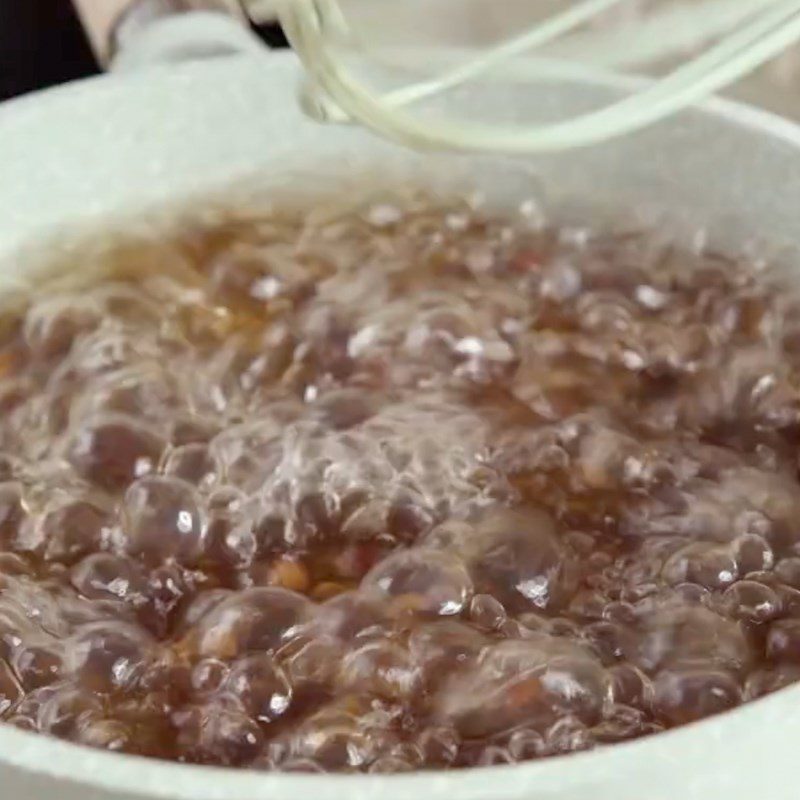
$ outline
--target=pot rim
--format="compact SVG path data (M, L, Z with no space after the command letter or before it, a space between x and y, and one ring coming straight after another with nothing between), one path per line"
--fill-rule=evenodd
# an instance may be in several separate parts
M0 723L0 779L3 767L55 782L149 800L251 800L258 797L282 800L312 792L316 800L339 800L343 797L398 800L419 796L427 800L485 800L527 796L532 786L543 797L601 783L618 781L633 770L657 778L659 768L674 773L680 766L682 755L702 749L704 742L739 734L745 737L765 716L774 719L800 712L800 683L720 715L653 736L592 751L505 766L391 775L292 774L181 764L88 748ZM800 127L786 118L733 101L713 97L700 107L704 113L768 138L780 140L800 150ZM47 105L79 92L108 91L112 81L123 90L126 81L150 81L169 75L168 70L150 69L134 75L92 78L12 100L0 107L0 138L4 120L25 108L46 110ZM642 83L636 78L594 75L589 82L612 88L634 88ZM293 60L291 53L270 54L269 60ZM204 66L183 64L180 71Z

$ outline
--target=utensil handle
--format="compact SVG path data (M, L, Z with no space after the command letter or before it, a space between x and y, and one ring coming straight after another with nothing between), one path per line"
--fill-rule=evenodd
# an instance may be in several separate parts
M116 70L138 68L151 64L211 57L263 49L260 42L250 29L240 0L73 0L99 61L104 67Z

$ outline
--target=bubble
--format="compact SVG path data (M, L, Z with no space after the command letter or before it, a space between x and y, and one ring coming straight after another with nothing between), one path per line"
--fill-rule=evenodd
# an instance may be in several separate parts
M337 682L348 691L363 695L371 695L392 699L413 699L421 689L421 674L407 650L385 639L364 644L347 654L342 661Z
M580 634L586 642L597 654L604 664L610 665L622 659L630 638L629 631L624 627L608 621L597 621L584 626Z
M17 554L0 552L0 582L3 576L11 577L30 576L33 571L27 560L22 556Z
M322 708L307 719L292 738L291 747L295 757L310 759L325 771L340 771L347 768L359 770L366 768L381 754L388 754L398 743L397 737L390 732L381 718L382 714L366 708L363 701L346 694L330 705Z
M582 557L588 557L597 549L597 540L593 535L584 531L573 530L565 533L562 540L566 546Z
M51 359L65 356L72 347L74 342L79 336L96 328L101 320L101 309L92 297L83 297L70 294L41 300L31 307L26 316L23 333L26 342L32 353L41 358Z
M121 752L132 748L134 740L134 732L121 721L110 719L99 719L95 720L88 720L80 727L78 741L87 746L114 752Z
M259 544L251 521L241 520L235 511L214 511L209 516L203 537L204 559L221 571L246 568L252 565L258 553Z
M13 655L11 664L23 687L28 691L41 688L57 682L61 675L62 669L62 656L58 645L49 646L28 644L17 647Z
M206 444L200 443L191 443L174 448L169 454L164 469L166 475L175 477L195 486L207 489L215 483L221 470L219 465Z
M4 659L0 659L0 720L4 719L10 715L14 710L18 702L22 699L24 692L16 676L9 665Z
M344 579L360 581L385 555L385 549L379 542L365 541L345 545L336 548L336 554L333 560L333 568L337 576ZM352 517L342 526L345 534L354 532L348 525ZM371 537L376 530L381 530L379 525L373 530L365 533Z
M184 631L195 625L204 617L225 600L233 596L233 591L229 589L220 588L198 592L183 611L180 629Z
M345 592L319 605L311 625L311 630L324 636L331 636L346 641L350 641L358 637L363 637L379 631L386 620L386 610L376 599L359 592Z
M549 619L544 628L553 636L561 637L569 639L575 639L579 637L580 631L580 626L578 622L562 616Z
M225 682L225 688L241 702L249 715L261 723L269 723L280 717L288 710L292 697L292 689L285 674L270 656L264 654L248 656L234 663Z
M264 420L228 427L213 438L209 446L212 457L221 466L223 478L230 484L245 491L255 490L263 485L265 479L280 462L283 446L278 425L268 417Z
M577 617L589 620L599 620L603 618L608 601L606 597L599 591L585 590L581 590L574 595L569 606L569 612Z
M105 536L109 533L110 518L106 512L89 501L77 499L58 504L46 512L40 523L43 538L45 543L45 559L69 565L73 564L103 548Z
M571 642L542 634L532 634L528 640L500 642L482 653L476 664L447 680L435 699L436 716L440 719L452 720L461 734L467 737L482 737L523 724L542 731L566 714L574 714L589 721L597 721L608 690L608 679L599 661L587 650ZM492 714L485 714L488 707L493 709Z
M297 643L297 647L288 646L293 652L280 651L281 660L291 684L299 689L311 689L330 688L335 680L344 655L345 649L341 641L330 637L319 637L306 640L294 640L292 644Z
M100 713L101 707L99 700L79 687L67 682L63 682L58 685L38 690L39 697L34 699L31 694L27 699L35 701L31 704L36 708L36 724L39 731L63 737L79 734L83 725Z
M550 755L567 754L589 749L594 745L590 729L577 716L569 714L556 721L547 731L545 735L545 754Z
M0 550L14 550L20 548L24 522L26 517L23 501L22 485L15 482L0 483Z
M684 724L730 709L742 703L742 695L740 687L731 675L721 670L707 669L688 669L666 670L657 675L654 686L654 708L657 714L668 723L674 725Z
M507 749L498 745L487 745L479 748L479 752L471 759L471 763L477 767L487 767L505 765L513 763L513 757Z
M194 649L204 657L215 657L224 660L254 652L274 652L287 640L297 634L301 625L307 621L311 612L311 605L304 597L288 590L276 588L253 588L229 596L202 616L188 635Z
M24 716L12 714L7 720L9 724L14 726L16 729L28 732L38 732L37 726L34 720Z
M431 726L424 729L417 738L416 744L422 756L423 762L427 765L446 767L452 765L458 756L460 744L460 739L454 728L447 726Z
M267 568L267 582L271 585L288 589L300 593L307 593L310 587L311 578L307 569L302 562L296 559L282 557L275 559Z
M166 370L163 365L149 359L143 363L127 366L122 364L92 381L89 388L80 392L73 401L70 413L71 419L78 420L101 414L120 414L132 419L148 422L159 427L163 424L164 418L181 405L180 391L177 384L177 377Z
M137 321L147 326L160 317L163 309L150 293L141 289L124 279L116 280L113 276L109 276L102 284L95 286L92 293L104 310L106 317L110 316L120 320L129 321ZM159 260L166 255L176 260L181 257L173 250L168 249L166 251L160 249L156 256ZM141 269L141 260L150 257L151 253L142 252L137 254L139 263L137 267ZM143 248L147 249L148 245L142 243ZM119 253L121 259L125 256Z
M736 492L754 509L760 512L773 523L770 533L765 535L772 548L776 552L792 546L793 536L788 535L792 520L800 507L800 498L795 481L782 473L761 471L752 468L735 473L729 478L731 492ZM772 568L770 563L766 568Z
M214 298L221 303L255 312L269 307L272 302L300 300L313 290L305 284L309 279L304 270L289 268L285 260L280 257L280 247L276 245L255 249L239 243L216 257L209 268L209 278ZM272 257L273 249L276 257Z
M365 392L353 389L341 389L327 393L316 402L314 409L324 424L338 430L345 430L357 426L372 416L376 409L376 399Z
M509 753L514 761L519 761L537 758L545 752L545 743L543 735L535 730L526 728L522 728L512 733L509 738L507 747Z
M65 668L89 689L95 692L109 692L119 689L130 688L141 675L146 665L154 656L154 643L150 636L140 627L116 620L92 623L81 627L68 643Z
M641 614L635 637L626 641L625 654L628 659L647 672L653 672L664 667L699 664L716 668L738 671L748 666L752 658L752 652L743 629L738 622L727 619L707 608L693 603L666 602L656 597Z
M235 706L228 705L218 702L212 702L206 705L198 706L180 715L179 720L178 741L183 748L194 755L194 760L228 766L241 766L251 763L261 752L264 742L264 736L257 722Z
M723 597L723 602L731 614L738 619L755 623L766 623L779 615L781 610L781 599L772 589L757 582L745 580L735 584L726 591Z
M711 591L704 587L694 583L678 583L674 588L675 598L692 604L710 605L709 600L713 597L717 597Z
M642 711L636 708L622 705L614 705L605 712L603 721L591 728L591 736L594 741L605 744L623 741L643 735L648 731L647 715Z
M450 616L459 614L469 600L472 592L472 582L466 569L458 559L446 553L423 549L399 550L378 564L362 581L362 590L373 591L390 600L390 608L437 616Z
M159 704L158 699L145 696L137 704L132 701L122 702L114 706L114 714L122 724L130 729L132 734L128 751L132 754L151 758L156 757L175 759L178 755L178 745L175 726L164 718L165 706ZM95 721L100 722L106 717L106 712L102 711L96 715ZM190 756L187 752L183 756Z
M318 774L323 774L326 770L319 764L312 759L302 758L289 759L278 765L268 764L265 769L275 769L280 772L285 773Z
M374 774L388 774L408 772L414 771L418 765L413 761L397 756L388 755L380 757L371 763L367 771Z
M455 520L449 520L436 526L423 537L421 543L424 546L437 549L450 550L457 552L464 549L467 545L476 535L474 528L466 522Z
M594 490L609 490L618 487L622 482L626 460L634 448L633 441L610 429L600 428L589 433L581 439L579 454L576 465L586 486Z
M759 583L771 586L778 596L781 603L783 616L796 618L800 613L800 590L778 583L775 579L774 575L768 573L764 575L755 574L751 577L755 577Z
M220 690L227 680L230 670L229 666L225 662L212 658L205 658L196 663L192 669L190 679L192 689L199 695L203 696L212 694Z
M732 552L740 575L745 576L753 572L772 569L775 562L773 551L768 542L761 536L754 534L744 534L733 541Z
M128 558L117 556L107 553L98 553L88 556L73 567L70 574L72 586L83 596L95 600L120 600L137 609L146 603L147 582L144 574L138 566Z
M401 496L394 499L388 508L387 517L387 525L389 533L399 541L408 542L415 542L434 525L434 514L424 504L420 503L412 496Z
M345 584L333 581L322 581L314 586L310 593L310 597L317 602L324 602L348 591L349 587Z
M574 265L564 261L556 261L545 270L540 287L541 296L557 303L563 303L573 299L580 293L582 280L581 273Z
M472 621L476 626L485 630L495 630L500 629L507 620L507 616L504 607L496 598L483 594L478 594L473 597L470 603L469 614Z
M653 687L650 678L642 671L636 667L629 664L622 663L609 668L608 672L610 681L611 698L615 704L649 710L652 703Z
M457 620L443 620L417 626L410 631L408 642L408 648L414 662L420 666L428 684L435 684L458 668L472 663L478 655L492 641L482 632Z
M775 576L783 583L794 589L800 589L800 557L791 557L780 560L775 567Z
M474 535L467 543L466 559L478 591L495 597L511 612L522 612L536 608L550 610L559 607L564 601L572 585L567 555L556 537L553 522L545 513L534 510L524 514L516 512L500 512L486 517L475 529Z
M800 664L794 663L779 663L756 669L751 672L746 679L744 690L744 697L746 701L754 700L777 691L800 681Z
M126 550L133 555L139 556L151 564L160 564L172 558L184 563L190 563L198 558L203 530L203 523L196 495L192 487L184 481L168 477L150 476L139 480L128 488L123 501L122 518Z
M150 571L146 585L147 604L139 610L138 620L159 638L164 638L168 633L185 600L194 589L189 583L191 579L181 567L175 564L168 564Z
M17 604L10 600L5 590L0 599L0 658L10 659L14 649L22 643L22 634L30 632L31 626L29 621Z
M772 623L767 635L766 652L768 658L800 663L800 620L794 619L786 619Z
M662 574L667 581L674 584L685 582L693 583L712 590L724 589L732 584L738 577L738 568L735 557L725 545L710 545L706 543L695 543L682 548L665 563Z
M221 486L214 489L208 494L207 501L207 507L212 513L225 514L234 514L245 507L248 499L245 493L233 486Z
M115 492L123 489L133 480L154 471L164 448L164 441L148 427L134 419L120 415L105 415L95 419L77 431L70 446L69 459L81 476L106 490Z
M160 646L147 653L140 672L134 676L134 688L143 693L147 703L155 706L156 717L163 716L164 708L173 708L186 704L192 695L192 670L180 652L167 647Z
M316 540L325 540L333 535L338 527L341 504L341 497L333 492L320 492L311 490L298 499L294 506L289 525L285 529L284 537L287 543L295 545Z
M24 377L10 378L0 378L0 412L11 417L24 415L27 406L35 401L35 386L32 380Z

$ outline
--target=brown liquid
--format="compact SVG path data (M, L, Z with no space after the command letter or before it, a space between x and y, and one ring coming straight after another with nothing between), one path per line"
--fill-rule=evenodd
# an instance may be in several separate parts
M570 230L529 231L523 219L490 219L464 205L442 210L413 204L373 207L340 219L284 211L192 227L157 249L127 249L116 278L39 298L4 320L0 368L0 720L85 744L175 760L268 769L377 772L494 764L544 757L650 734L735 707L800 678L800 492L797 457L800 434L800 294L744 262L656 246L650 235L576 235Z

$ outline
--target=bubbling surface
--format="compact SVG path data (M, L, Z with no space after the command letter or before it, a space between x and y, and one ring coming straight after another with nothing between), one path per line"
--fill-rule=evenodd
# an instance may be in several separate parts
M367 203L355 210L270 208L206 215L163 238L109 249L102 276L75 286L55 285L2 312L0 377L0 721L90 746L185 762L288 771L395 772L511 763L625 741L723 712L800 679L800 292L762 263L674 245L648 232L603 232L537 224L526 214L495 216L466 201L443 205L412 196Z

